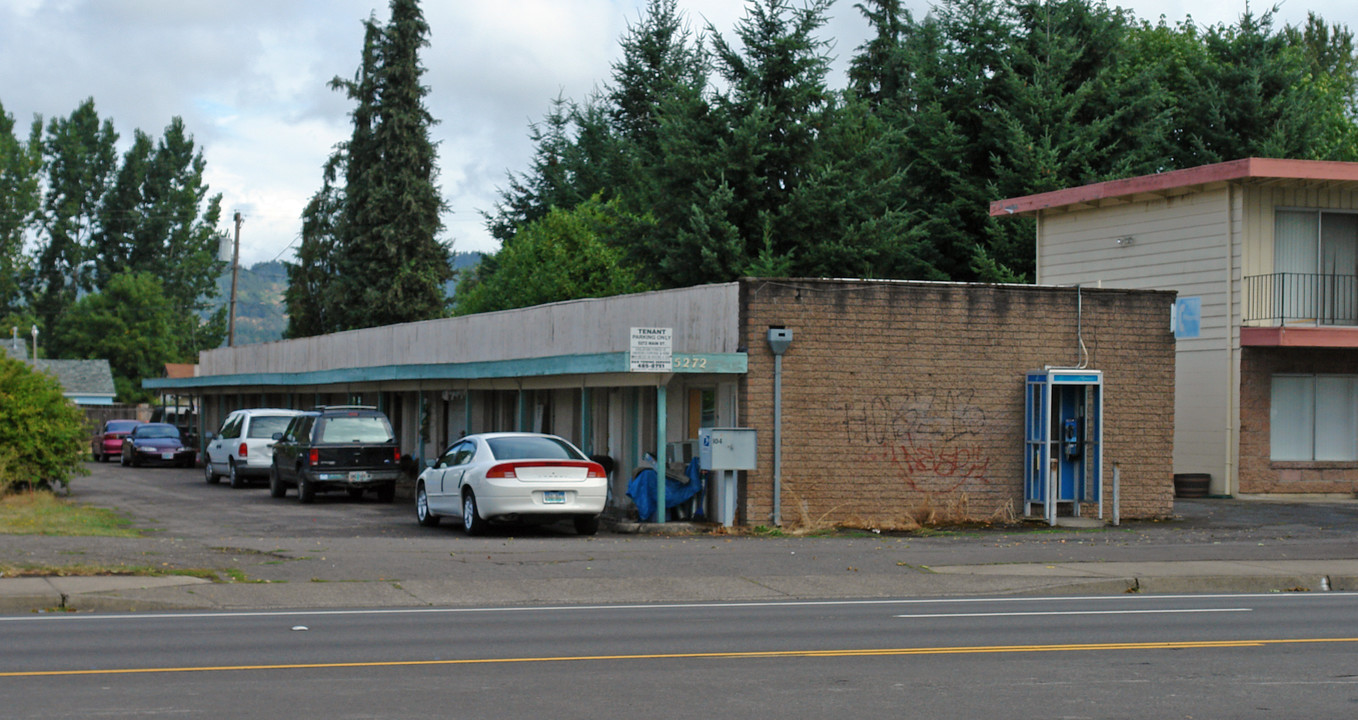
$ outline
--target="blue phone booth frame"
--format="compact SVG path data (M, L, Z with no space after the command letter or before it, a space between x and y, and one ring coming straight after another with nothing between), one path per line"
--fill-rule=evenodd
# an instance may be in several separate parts
M1043 517L1051 526L1056 524L1057 510L1059 503L1071 503L1073 516L1079 517L1082 503L1095 503L1098 519L1103 517L1102 488L1103 401L1101 370L1047 368L1026 374L1025 413L1024 514L1031 517L1033 505L1043 505Z

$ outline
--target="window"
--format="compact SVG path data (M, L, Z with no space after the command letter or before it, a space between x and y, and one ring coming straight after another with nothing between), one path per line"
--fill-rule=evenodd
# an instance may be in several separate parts
M1358 461L1358 375L1303 375L1279 374L1272 377L1270 421L1271 431L1271 459L1281 461Z
M1279 300L1283 318L1332 324L1354 324L1358 319L1358 214L1312 210L1278 210L1275 214L1274 271L1278 276Z

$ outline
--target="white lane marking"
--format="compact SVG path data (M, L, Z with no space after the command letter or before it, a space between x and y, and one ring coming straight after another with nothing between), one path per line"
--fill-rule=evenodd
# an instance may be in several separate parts
M609 610L644 610L731 609L767 607L810 607L1002 603L1042 603L1084 601L1150 602L1167 600L1240 599L1299 600L1303 598L1318 599L1332 599L1349 596L1358 596L1358 592L1328 592L1320 593L1198 594L1178 595L1106 596L1014 597L885 599L730 602L644 604L488 607L394 608L333 610L298 609L290 610L233 611L229 610L148 614L95 614L59 613L36 615L0 616L0 622L16 622L167 619L326 616L424 614L458 614L540 612L567 612Z
M909 619L926 618L996 617L1047 616L1099 615L1179 614L1184 613L1213 613L1236 612L1250 612L1253 608L1206 608L1202 609L1166 609L1087 611L1034 611L1012 612L978 613L933 613L896 615L892 617Z

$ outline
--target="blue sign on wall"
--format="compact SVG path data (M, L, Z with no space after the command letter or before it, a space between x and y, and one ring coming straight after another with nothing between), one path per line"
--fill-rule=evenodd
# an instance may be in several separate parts
M1173 309L1172 318L1172 326L1176 339L1200 338L1201 308L1201 297L1183 297L1177 299Z

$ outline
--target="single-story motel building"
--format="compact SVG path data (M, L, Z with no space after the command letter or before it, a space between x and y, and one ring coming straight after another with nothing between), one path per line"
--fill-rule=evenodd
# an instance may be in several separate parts
M672 476L694 454L704 428L754 430L754 467L720 476L734 494L704 493L700 508L706 518L742 525L839 524L885 528L907 526L931 509L976 519L1083 514L1129 518L1163 517L1172 512L1176 349L1170 316L1177 295L1168 290L837 279L748 278L733 282L387 326L202 352L194 377L145 380L146 388L196 399L203 429L215 431L229 411L247 407L309 408L321 404L375 404L391 417L405 454L426 465L464 433L514 430L552 432L615 464L611 488L616 511L625 514L627 482L648 452L667 459Z

